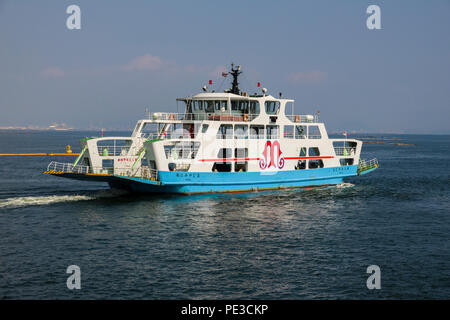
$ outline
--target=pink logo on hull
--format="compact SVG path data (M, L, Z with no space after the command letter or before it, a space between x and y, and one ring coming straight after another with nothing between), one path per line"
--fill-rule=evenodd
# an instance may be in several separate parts
M282 153L280 149L280 145L278 141L274 141L273 144L271 141L267 141L263 152L263 158L261 158L259 164L261 169L263 170L267 168L273 167L278 168L280 169L284 167L284 163L285 161L283 157L280 157Z

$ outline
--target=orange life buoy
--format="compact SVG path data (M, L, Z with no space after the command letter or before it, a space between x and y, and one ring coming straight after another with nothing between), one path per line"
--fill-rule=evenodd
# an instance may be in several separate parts
M169 114L169 120L175 120L175 114Z
M244 114L243 116L243 120L247 122L249 121L249 115L248 114Z
M300 122L300 116L299 115L295 115L295 122Z

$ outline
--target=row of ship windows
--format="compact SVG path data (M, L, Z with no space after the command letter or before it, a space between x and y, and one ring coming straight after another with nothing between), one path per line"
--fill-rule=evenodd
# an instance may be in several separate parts
M179 143L174 145L168 145L164 146L165 155L167 159L195 159L200 146L200 142L187 142L183 143ZM248 148L235 148L233 153L233 148L220 148L217 155L217 158L226 160L232 158L234 153L234 158L241 159L248 158ZM315 157L320 156L320 151L318 147L301 147L299 153L298 157L307 157L305 156Z
M216 111L224 111L228 110L228 104L226 100L193 100L188 108L190 108L194 111L203 111L203 110L207 113L213 113ZM260 114L260 106L258 101L235 100L231 100L231 111L240 111L244 113L256 114ZM280 108L280 101L265 101L265 109L267 114L273 115L278 113Z
M216 136L217 139L266 139L280 139L280 126L276 125L250 125L250 127L246 125L234 125L234 131L233 129L233 125L229 124L224 124L220 126ZM290 139L321 139L321 133L318 126L292 125L285 125L283 129L283 137Z

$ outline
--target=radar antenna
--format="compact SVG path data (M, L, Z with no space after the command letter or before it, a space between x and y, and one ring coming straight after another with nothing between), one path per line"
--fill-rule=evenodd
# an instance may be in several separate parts
M232 89L228 92L235 94L240 95L239 83L238 82L238 77L242 72L241 70L240 72L241 66L236 66L238 67L234 68L234 63L232 63L231 66L231 72L229 72L230 76L231 74L233 78L232 85Z

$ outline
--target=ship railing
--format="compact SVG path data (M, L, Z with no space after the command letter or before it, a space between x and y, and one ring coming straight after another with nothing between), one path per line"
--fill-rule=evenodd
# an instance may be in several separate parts
M75 166L71 163L63 163L52 161L47 167L47 172L51 172L70 173L89 173L90 170L88 166L78 165Z
M286 115L287 118L291 121L297 123L318 123L319 121L319 117L316 113L315 115Z
M193 134L188 133L184 134L176 134L174 135L170 133L143 133L141 136L149 140L159 139L163 140L178 139L194 139L196 136L196 134L192 133Z
M336 156L354 156L356 153L356 147L334 147L335 152Z
M215 121L228 121L247 122L252 120L259 116L259 114L227 114L205 113L169 113L157 112L152 114L151 119L155 120L164 121L200 121L204 120Z
M100 167L94 167L79 165L74 166L72 163L63 163L52 161L47 167L47 173L67 173L86 174L90 173L97 174L107 174L111 175L121 170L125 170L129 168Z
M374 159L368 160L360 160L359 162L358 169L358 173L361 172L375 168L376 168L379 166L378 161L375 157Z
M105 145L103 146L97 146L98 155L101 156L124 156L129 155L129 152L131 148L130 146L123 146L109 145Z
M141 166L140 174L134 176L139 177L143 179L154 180L158 180L158 171L154 169L153 169L143 166L142 168Z

